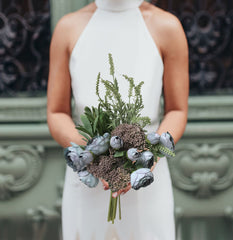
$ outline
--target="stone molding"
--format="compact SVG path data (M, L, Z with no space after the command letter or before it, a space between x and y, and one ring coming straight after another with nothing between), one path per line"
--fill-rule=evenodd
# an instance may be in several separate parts
M209 121L228 120L233 120L233 97L231 96L190 96L189 99L188 121ZM164 103L162 98L161 100L161 110L160 119L162 119L163 113L163 105Z
M47 118L46 116L47 98L45 97L32 98L28 97L29 98L0 98L0 123L23 123L42 122L46 122ZM233 96L199 96L197 97L189 97L189 112L188 117L189 121L193 121L224 120L233 120ZM161 100L161 110L163 107L163 100ZM74 101L72 101L72 105L74 108Z
M0 101L0 123L8 122L46 122L46 115L47 99L46 97L42 97L40 98L1 98Z
M44 152L44 148L42 146L32 147L34 146L16 145L5 147L0 147L0 200L7 200L11 198L16 194L27 190L31 188L35 184L36 184L40 177L42 170L43 164L42 160L42 156Z
M233 143L217 143L215 144L184 144L179 147L176 151L176 155L175 159L170 160L171 175L172 177L173 185L180 190L191 193L196 197L201 198L207 198L219 193L219 192L227 189L233 185Z

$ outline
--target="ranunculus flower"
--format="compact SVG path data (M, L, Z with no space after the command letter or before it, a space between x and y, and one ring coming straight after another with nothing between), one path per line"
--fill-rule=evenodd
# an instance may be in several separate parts
M92 188L96 187L99 181L99 179L92 175L92 174L85 170L86 171L80 171L78 174L79 177L82 182L89 187Z
M120 137L116 136L112 136L114 137L111 137L110 141L110 145L112 148L117 150L123 147L123 141Z
M102 136L100 136L93 138L91 142L86 146L86 150L90 151L91 152L95 155L100 155L104 153L108 150L109 146L110 138L110 134L108 133L106 133Z
M160 139L160 143L164 146L168 148L169 150L174 151L175 149L174 141L170 133L168 132L166 133L162 133Z
M141 159L141 153L136 150L138 149L134 148L130 148L127 152L127 156L129 160L130 159L132 161L137 161Z
M150 142L151 144L155 144L159 143L160 139L160 135L158 133L152 132L148 134L147 133L147 138Z
M152 172L147 168L141 168L135 171L131 174L131 187L136 190L140 189L141 187L145 187L149 185L154 181L154 177Z
M92 162L94 158L92 153L90 151L84 150L84 151L80 153L79 158L80 162L81 161L86 165L87 165Z
M79 157L80 153L83 152L83 148L82 150L81 147L76 144L71 142L71 146L65 149L64 154L66 159L67 165L73 169L73 171L79 171L83 168L83 164L80 162Z
M70 166L74 171L78 171L78 172L84 169L88 164L92 162L94 158L91 152L85 150L85 151L79 146L77 144L73 143L70 143L73 145L65 149L65 155L67 162L68 166Z
M148 151L144 151L143 153L142 151L142 163L144 168L151 168L153 166L154 162L154 156L152 152Z

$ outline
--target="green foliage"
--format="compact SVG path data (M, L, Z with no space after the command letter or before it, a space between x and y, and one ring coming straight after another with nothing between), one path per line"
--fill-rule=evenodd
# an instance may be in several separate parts
M103 111L99 104L98 108L93 107L90 109L89 107L85 107L83 116L82 114L81 116L81 120L83 125L79 124L76 128L78 129L80 133L85 139L89 140L94 137L99 135L103 136L102 135L107 132L111 132L112 130L110 126L111 122L109 116L106 111Z
M119 91L119 87L118 82L115 76L115 70L113 62L112 54L109 54L110 74L112 77L112 81L107 80L103 79L99 73L97 77L96 88L96 93L99 99L100 104L102 108L106 111L112 121L111 126L113 128L123 123L134 124L139 124L143 128L150 123L149 117L141 117L140 111L144 108L141 92L141 88L144 82L140 82L137 86L134 82L134 79L126 75L122 75L129 84L128 99L127 103L123 101L121 95ZM105 88L105 94L104 98L101 98L99 88L101 82Z
M158 148L159 152L163 154L164 155L168 156L169 157L175 157L175 153L169 149L164 146L160 144L158 144Z
M124 157L125 155L125 151L116 151L114 155L115 158L120 157Z
M137 165L130 160L127 159L124 164L123 166L125 170L126 170L131 173L132 173L132 172L137 170Z
M128 99L127 103L123 101L120 93L119 88L118 82L115 76L115 70L112 56L113 55L109 54L110 74L112 77L112 81L106 80L101 77L100 73L98 74L96 84L96 93L99 99L99 103L98 108L93 107L91 108L85 106L84 113L81 117L82 124L80 124L76 127L83 136L84 136L85 140L89 140L95 136L102 135L106 132L110 132L117 126L123 123L134 124L139 124L143 128L148 124L150 124L150 119L147 117L141 117L140 112L144 106L142 101L141 88L144 83L140 82L137 86L134 82L134 79L126 75L122 75L129 84ZM105 95L102 99L99 89L101 84L103 84L105 88Z
M154 145L152 144L148 141L147 142L147 146L146 146L153 154L155 158L155 161L157 161L157 157L163 157L165 156L170 157L174 157L175 155L175 153L166 147L159 143Z

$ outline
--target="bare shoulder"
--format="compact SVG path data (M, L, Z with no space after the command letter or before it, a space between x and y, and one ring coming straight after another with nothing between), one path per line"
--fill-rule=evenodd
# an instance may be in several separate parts
M149 3L145 2L144 2L141 9L145 19L146 17L148 21L149 20L151 25L152 25L162 33L173 33L177 31L182 31L183 33L183 29L181 24L178 18L174 15L169 12L164 10Z
M53 38L61 38L65 42L69 52L72 50L73 46L88 22L95 11L96 9L96 4L92 3L74 12L65 15L60 19L56 25L55 30L54 28Z
M150 31L153 37L159 46L160 49L162 53L163 52L171 47L176 45L178 42L184 45L184 47L187 47L187 42L185 34L182 25L179 20L176 16L168 12L149 3L144 2L141 9L145 20Z

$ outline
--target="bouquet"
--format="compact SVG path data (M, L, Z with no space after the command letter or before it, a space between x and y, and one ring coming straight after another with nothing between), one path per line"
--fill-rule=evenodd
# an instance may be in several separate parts
M113 198L111 194L125 188L130 183L132 188L136 190L149 185L154 181L154 176L150 169L157 160L157 158L165 156L170 157L174 156L174 142L172 137L169 132L164 133L160 135L155 132L147 134L144 127L150 123L150 118L141 116L140 111L144 108L141 92L141 88L144 83L142 82L136 85L133 78L126 75L122 75L128 84L128 102L124 102L120 93L118 82L115 76L115 72L112 55L109 53L110 75L113 80L106 80L102 78L100 72L97 77L96 91L99 101L98 107L85 107L84 113L81 117L82 124L80 124L76 127L86 142L86 146L80 146L74 143L69 147L65 149L65 155L67 163L74 171L78 173L80 180L90 188L96 187L100 179L104 179L109 185L111 191L108 215L108 221L114 222L116 217L117 205L119 205L119 220L121 217L120 196ZM100 90L100 84L103 84L105 88L105 95L101 97Z

